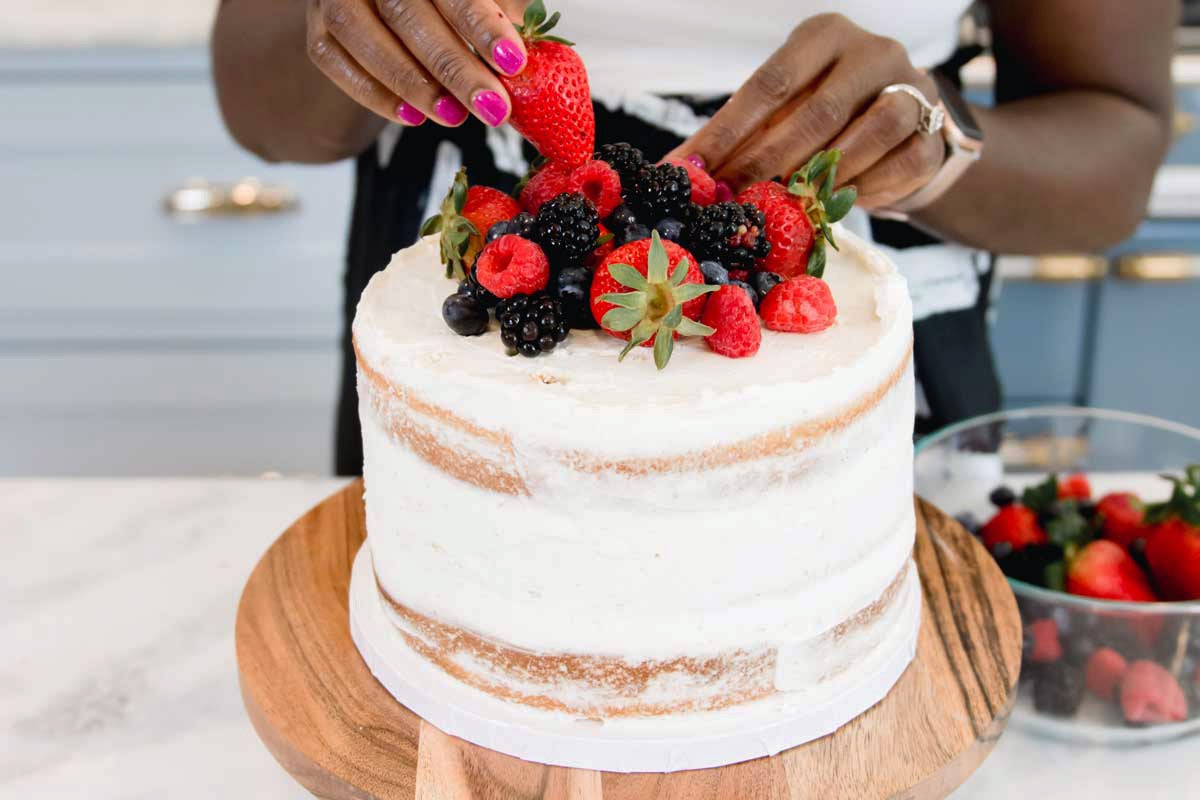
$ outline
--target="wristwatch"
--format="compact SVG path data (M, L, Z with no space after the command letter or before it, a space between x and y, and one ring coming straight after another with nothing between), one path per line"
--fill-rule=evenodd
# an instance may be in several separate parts
M910 214L928 206L943 195L982 154L983 144L983 134L968 105L954 84L938 72L932 71L930 75L937 85L940 98L938 106L943 112L944 120L941 131L946 147L946 157L941 168L921 189L887 207L876 209L870 212L879 217L903 221L909 221Z

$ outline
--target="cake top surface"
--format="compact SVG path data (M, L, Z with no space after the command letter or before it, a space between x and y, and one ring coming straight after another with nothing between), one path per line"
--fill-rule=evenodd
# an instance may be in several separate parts
M590 412L672 413L681 408L735 409L742 416L759 414L768 429L784 418L803 419L835 409L878 387L897 370L911 346L911 308L905 282L888 258L852 233L839 230L840 251L830 251L826 278L839 309L834 326L816 334L780 333L764 329L761 350L752 358L730 359L711 352L699 338L679 339L669 368L656 371L650 348L635 348L623 362L616 361L623 343L603 331L576 330L552 352L535 358L507 356L495 335L463 337L449 330L440 315L441 303L456 287L439 262L437 237L427 237L396 254L387 269L373 276L358 306L353 335L361 358L385 379L485 424L514 414L555 415L585 408ZM505 396L502 415L495 407L497 394ZM746 428L761 427L747 419Z

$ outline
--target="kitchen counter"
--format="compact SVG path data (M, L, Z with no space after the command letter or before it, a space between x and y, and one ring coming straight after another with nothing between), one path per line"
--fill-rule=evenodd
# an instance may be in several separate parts
M236 606L243 583L262 551L296 516L344 484L336 479L0 480L0 680L0 798L172 798L251 797L261 800L308 797L261 746L242 709L232 637ZM1028 796L1059 796L1151 800L1200 795L1200 771L1195 738L1151 748L1111 750L1044 741L1010 727L985 765L954 795L968 800Z

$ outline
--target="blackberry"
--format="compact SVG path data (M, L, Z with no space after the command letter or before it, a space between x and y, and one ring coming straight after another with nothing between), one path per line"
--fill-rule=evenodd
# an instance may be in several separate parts
M582 263L593 250L599 237L599 217L593 204L580 193L562 193L542 205L533 221L531 233L531 238L541 246L552 266L559 267L574 266Z
M558 343L566 339L568 330L562 303L544 291L531 295L518 294L499 302L496 311L501 327L501 339L510 355L521 354L528 357L534 357L541 353L552 351Z
M621 142L601 145L598 151L594 154L593 159L607 162L619 175L623 184L647 163L641 150L628 143Z
M728 269L752 269L756 259L764 258L770 253L771 245L764 233L765 219L762 211L752 204L727 201L701 208L696 214L689 227L690 250L698 259L719 261Z
M1046 586L1045 572L1047 567L1063 558L1063 549L1053 544L1032 544L1013 552L1008 544L1009 553L997 558L998 566L1007 577L1038 586ZM998 543L997 550L1001 549Z
M592 271L585 267L565 267L552 279L553 293L561 303L568 326L574 329L588 329L597 327L590 306L590 286L592 279Z
M625 199L642 220L659 220L665 217L683 218L689 208L691 188L687 171L682 167L667 163L644 166L623 183Z
M993 490L989 496L990 502L997 507L1004 507L1012 504L1016 501L1016 496L1013 490L1009 486L1001 485Z
M447 325L456 333L463 336L472 336L479 335L486 331L489 320L488 310L468 296L456 293L446 297L442 307L442 316Z
M1036 679L1034 685L1034 706L1040 713L1067 717L1075 715L1082 701L1085 687L1083 672L1079 668L1068 663L1064 659L1045 666Z
M467 277L458 284L457 294L470 299L485 309L495 308L500 299L479 283L475 271L472 269L467 271Z

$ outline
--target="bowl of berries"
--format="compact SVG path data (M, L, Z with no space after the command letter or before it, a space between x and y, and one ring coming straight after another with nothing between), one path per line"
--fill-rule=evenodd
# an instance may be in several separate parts
M1068 407L1047 407L1007 411L966 420L927 437L916 444L915 483L917 493L946 511L980 539L1006 575L1017 599L1025 630L1021 682L1013 721L1049 736L1111 744L1137 744L1182 736L1200 730L1200 429L1126 412Z

